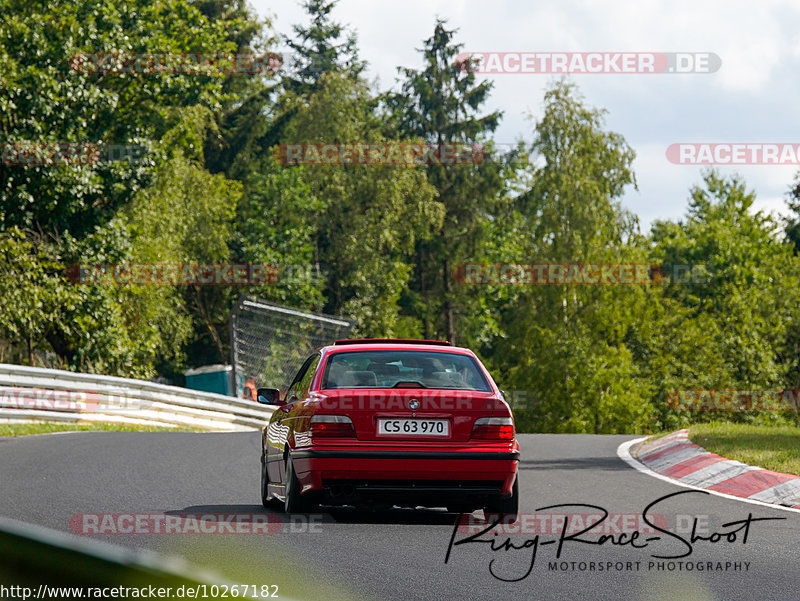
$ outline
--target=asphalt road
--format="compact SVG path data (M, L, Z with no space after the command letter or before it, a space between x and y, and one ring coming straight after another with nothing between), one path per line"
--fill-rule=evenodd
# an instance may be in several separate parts
M493 551L489 542L454 545L448 564L444 564L456 517L441 510L395 510L367 515L347 510L321 513L283 526L272 535L154 535L95 535L90 538L179 555L244 584L279 584L279 594L306 599L445 600L543 599L720 600L787 601L800 599L800 515L693 492L662 500L648 513L663 515L669 529L688 539L693 516L699 517L699 534L730 532L744 525L722 526L752 516L785 520L751 522L745 544L742 527L732 540L694 542L691 555L678 560L654 559L653 555L681 555L689 546L666 534L647 531L632 545L590 544L567 539L555 564L560 529L541 531L535 563L526 578L537 532L511 535L514 546L526 548ZM83 513L234 513L263 514L259 499L259 435L255 433L119 433L91 432L0 439L0 515L67 531L72 515ZM649 504L666 495L686 490L637 472L616 457L616 449L626 436L522 435L521 510L527 513L589 514L598 510L571 506L541 511L544 506L567 504L592 504L615 514L629 514L613 524L637 519ZM598 543L598 536L583 535L584 540ZM570 525L578 527L580 518L572 515ZM545 523L532 517L530 528ZM494 546L499 547L506 537L497 536ZM456 532L454 543L469 535ZM496 574L512 583L492 577L490 566Z

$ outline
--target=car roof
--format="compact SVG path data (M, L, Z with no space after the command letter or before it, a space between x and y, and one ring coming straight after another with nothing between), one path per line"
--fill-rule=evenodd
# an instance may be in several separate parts
M364 339L346 339L336 340L333 344L337 346L342 345L349 345L366 343L371 344L385 343L392 344L410 344L448 346L453 346L449 341L434 340L414 339L375 338L366 338Z
M448 342L440 341L397 339L352 339L338 341L322 349L325 353L373 350L412 350L444 352L473 355L472 351L466 348L453 346Z

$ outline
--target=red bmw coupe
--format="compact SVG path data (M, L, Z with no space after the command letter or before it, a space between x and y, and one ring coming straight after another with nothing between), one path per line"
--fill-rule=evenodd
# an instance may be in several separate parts
M517 516L519 489L517 478L519 451L511 410L486 369L471 351L438 341L372 339L338 341L310 355L300 367L283 399L278 389L259 388L257 398L262 403L277 406L262 434L262 501L265 506L278 499L288 513L309 511L316 504L369 506L444 507L451 511L470 512L480 508L489 513Z

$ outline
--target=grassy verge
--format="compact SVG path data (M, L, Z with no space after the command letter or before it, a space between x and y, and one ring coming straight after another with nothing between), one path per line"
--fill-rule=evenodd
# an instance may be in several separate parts
M114 431L137 432L145 431L149 432L158 431L200 431L186 428L176 428L156 427L121 424L105 423L78 424L62 423L21 423L19 424L0 424L0 436L18 436L58 432L75 431Z
M675 432L671 430L667 430L662 432L648 436L645 443L649 443L657 440L661 438L674 433Z
M762 426L726 423L695 424L689 428L689 437L691 441L716 454L748 464L779 472L800 475L800 428L793 426Z

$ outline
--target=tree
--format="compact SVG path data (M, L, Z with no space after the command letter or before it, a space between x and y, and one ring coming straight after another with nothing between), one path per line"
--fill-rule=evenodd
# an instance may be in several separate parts
M358 321L354 334L384 337L402 331L398 302L410 276L414 244L421 238L431 235L439 226L442 216L441 205L434 200L434 190L427 184L423 170L415 166L349 165L308 165L289 169L302 169L302 177L321 206L313 221L316 232L314 259L328 269L326 281L326 311L352 317ZM364 82L354 82L345 75L329 73L321 77L319 90L310 96L308 103L298 106L295 116L287 128L285 140L295 143L385 143L380 119L370 109L373 101Z
M678 388L704 387L728 389L781 388L791 370L797 370L798 360L795 347L788 346L789 330L800 310L798 287L800 259L793 254L793 246L780 238L779 224L761 212L752 210L755 196L738 177L723 178L714 170L703 175L703 185L692 187L687 218L679 223L661 222L654 224L651 236L655 258L665 264L696 266L695 273L706 274L699 283L691 285L675 283L665 289L665 294L688 310L688 320L680 328L698 327L691 322L696 319L703 327L703 336L697 338L699 346L688 351L697 368L680 373L683 380L675 383ZM711 357L716 358L713 364L707 360Z
M205 16L192 1L170 0L153 4L142 0L116 5L89 0L65 4L0 0L0 58L0 108L0 136L6 144L48 145L66 143L104 148L110 145L135 144L147 149L139 160L101 161L65 166L46 158L41 164L0 164L0 230L22 232L28 243L37 245L37 253L25 251L16 260L42 276L44 289L51 265L126 262L159 253L146 245L165 241L138 235L134 230L150 218L146 211L137 218L130 215L131 204L142 210L141 194L153 185L168 187L163 181L173 176L163 168L177 154L202 163L203 135L186 124L195 119L203 132L213 121L209 117L226 95L224 72L199 70L195 73L137 72L137 54L190 53L218 54L236 50L236 40L254 26L240 13L219 18ZM30 346L57 355L57 362L69 368L127 375L152 376L156 361L180 363L189 328L183 300L168 290L67 284L62 276L55 280L59 296L58 311L53 318L44 303L31 304L31 324L39 322ZM205 192L214 192L215 179L198 184L197 203L186 213L196 224L214 210L200 206ZM16 303L4 307L7 325L25 310ZM169 217L181 218L185 215L161 212L155 218L167 226ZM104 56L110 70L98 69L98 54ZM226 196L220 207L235 206L235 196ZM194 249L184 247L190 257L202 245L190 238ZM220 228L205 232L210 238L227 230ZM203 174L195 171L195 181L203 180ZM210 9L212 2L203 2L202 9ZM190 188L188 175L181 182Z
M17 228L11 228L0 237L0 328L6 341L24 347L24 360L30 365L36 365L35 351L39 348L48 331L52 330L60 315L59 307L61 294L64 288L63 267L47 258L42 251L36 252L33 245L25 239L23 232Z
M245 181L253 170L257 170L261 157L269 153L270 148L275 142L271 137L272 115L278 92L281 72L273 72L276 63L272 59L277 39L265 33L272 23L268 20L260 21L243 0L203 0L195 5L211 20L220 20L226 23L227 36L240 54L261 57L253 62L253 72L233 72L226 75L222 85L224 95L221 99L219 109L213 112L214 126L207 129L204 147L204 165L212 173L225 173L229 178Z
M514 388L528 391L531 404L516 416L522 427L540 431L608 433L644 427L648 417L649 385L626 342L651 298L647 286L622 285L618 286L553 284L533 286L517 295L501 312L501 328L504 338L498 342L492 361L498 364L504 380ZM522 222L518 227L518 249L529 262L617 264L643 262L645 252L637 247L638 227L634 217L621 208L619 198L627 185L636 183L630 166L635 155L621 136L603 129L603 112L587 107L572 85L559 81L545 93L545 113L536 125L532 148L542 158L541 166L530 165L530 188L515 198L515 205Z
M360 79L367 64L358 58L357 39L355 32L348 31L340 24L331 20L331 13L339 0L304 0L303 5L311 20L309 26L294 25L295 40L286 36L284 40L294 53L292 57L293 68L288 69L284 81L285 88L294 95L306 96L318 90L320 78L326 73L340 73L355 82Z
M435 332L443 332L447 339L455 342L458 336L456 320L460 305L464 303L464 292L455 290L452 272L456 263L480 254L486 226L496 203L505 196L504 167L496 161L488 160L475 165L432 164L426 167L426 178L437 191L439 202L444 205L445 217L436 236L418 242L416 249L417 259L413 284L416 297L409 298L409 304L423 315L425 338L433 337ZM425 67L421 70L398 68L404 78L400 93L387 94L384 99L388 112L389 131L395 130L402 137L419 138L440 151L445 144L483 145L487 142L486 136L495 130L501 117L499 110L479 117L478 112L488 97L492 84L488 82L476 83L474 73L457 60L462 46L453 42L456 31L446 29L444 21L437 19L432 36L425 41L422 51Z
M791 213L785 220L785 232L788 239L794 246L796 253L800 253L800 173L798 173L792 185L788 196L787 203Z
M125 219L134 235L132 261L139 263L186 263L219 264L230 260L229 244L232 236L232 224L241 190L239 183L226 179L222 174L212 175L180 154L175 154L160 169L152 186L142 192L124 212ZM191 285L176 290L169 287L147 286L142 289L132 288L129 294L140 302L131 305L142 316L151 315L150 319L142 324L152 334L162 337L157 347L171 349L166 358L183 359L174 345L186 342L191 334L181 323L155 331L150 328L153 323L163 323L169 319L190 316L195 323L192 338L206 342L192 359L204 363L224 360L227 356L226 348L228 315L237 293L224 286L209 286Z
M0 30L0 81L4 82L0 91L0 138L4 143L57 144L62 143L93 144L105 149L108 145L139 144L148 148L172 126L160 107L215 106L222 93L222 74L175 75L168 73L131 74L136 53L226 52L235 50L221 22L210 23L191 3L181 0L153 3L143 0L118 4L86 0L63 4L2 0ZM157 159L148 150L139 162L105 161L76 165L0 165L0 228L15 226L56 234L67 231L79 237L91 233L96 226L104 224L146 184ZM117 70L103 71L96 68L98 53L115 57Z

